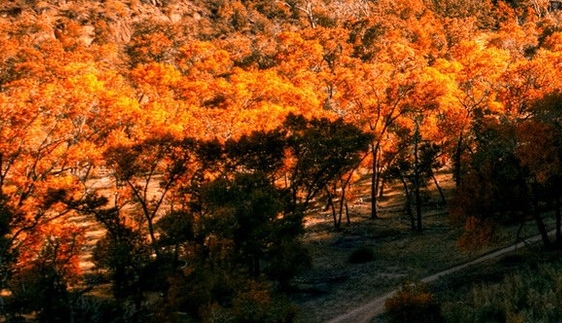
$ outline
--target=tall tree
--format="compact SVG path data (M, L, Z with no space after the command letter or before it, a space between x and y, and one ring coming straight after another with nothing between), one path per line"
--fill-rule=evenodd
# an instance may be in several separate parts
M457 104L446 109L445 113L448 120L454 120L457 124L455 128L458 129L453 147L454 178L457 184L462 183L461 172L463 165L463 155L470 145L471 135L471 123L472 119L481 115L502 113L503 107L496 99L498 80L507 67L508 57L505 51L492 48L484 48L474 41L465 41L455 48L454 55L458 56L457 61L460 68L455 74L457 86L454 96L457 100Z

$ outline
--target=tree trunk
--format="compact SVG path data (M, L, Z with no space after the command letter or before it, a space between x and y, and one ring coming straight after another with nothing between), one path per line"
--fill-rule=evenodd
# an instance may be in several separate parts
M384 187L386 183L386 179L384 177L380 182L378 191L379 189L378 197L380 198L384 197Z
M421 204L422 204L420 191L421 185L421 178L419 160L419 143L420 139L419 126L417 122L416 123L414 138L414 193L416 206L417 226L417 231L421 232L423 230L422 223L422 213Z
M461 173L462 153L463 137L463 133L461 132L458 139L454 156L454 180L457 187L459 187L461 183Z
M416 210L417 224L417 228L416 228L419 232L423 231L422 220L421 198L420 193L420 189L418 185L417 184L414 191L415 195Z
M147 218L147 224L152 248L155 253L155 254L158 258L160 255L160 250L158 246L158 241L156 237L153 220L153 217L148 217L147 215L146 220Z
M439 183L436 178L432 170L431 172L431 176L433 180L435 185L437 188L440 195L441 200L444 206L445 205L447 204L447 203L445 195L443 191L443 190L439 184Z
M333 200L332 194L330 192L328 188L326 188L327 195L328 201L328 206L330 207L332 214L334 226L334 229L338 230L340 229L341 221L341 215L339 221L338 220L337 214Z
M377 197L379 181L378 159L379 147L379 143L373 144L372 149L372 165L371 188L371 219L374 219L378 218L377 201Z
M345 207L345 209L347 222L348 226L351 222L349 214L348 206L346 198L347 187L351 186L350 185L351 180L355 171L355 169L348 174L347 178L343 181L342 182L342 187L341 198L339 208L340 215L339 216L340 224L341 222L342 214Z
M350 225L351 223L349 211L348 204L346 201L345 205L345 209L347 222L347 225Z
M348 185L344 182L342 185L341 189L341 193L340 198L338 209L338 223L341 225L342 218L344 210L344 206L346 205L345 195L346 189L346 185ZM349 225L349 217L347 214L348 223Z
M403 185L406 197L405 208L406 212L409 217L412 231L415 231L416 229L415 219L411 208L411 201L410 192L406 181L401 172L400 174L400 179Z
M538 205L538 201L534 196L533 199L533 207L532 214L538 229L539 233L540 233L543 244L546 247L551 247L551 242L548 236L548 233L542 218L540 215Z

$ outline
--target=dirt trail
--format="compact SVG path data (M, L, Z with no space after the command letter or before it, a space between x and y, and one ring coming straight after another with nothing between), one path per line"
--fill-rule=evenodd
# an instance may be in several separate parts
M396 290L390 292L378 297L367 303L345 314L339 316L328 321L328 323L345 323L349 322L360 323L368 323L375 317L383 313L386 300L395 294ZM508 247L497 250L465 263L423 278L422 281L428 283L435 281L442 277L462 270L468 267L500 256L526 246L526 245L540 241L541 237L539 235L527 239L523 242L519 242ZM549 236L555 233L555 231L549 232Z

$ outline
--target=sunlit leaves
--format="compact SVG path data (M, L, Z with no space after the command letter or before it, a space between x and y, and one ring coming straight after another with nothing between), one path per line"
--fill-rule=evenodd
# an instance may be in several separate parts
M213 43L209 42L195 41L188 44L180 48L180 52L177 63L181 71L191 78L205 79L209 77L217 76L223 74L228 73L232 67L232 62L230 58L230 54L226 51L216 47Z
M154 19L148 19L136 25L135 29L131 37L131 41L127 49L128 53L132 60L133 64L154 62L165 63L170 63L173 59L177 50L177 43L173 36L173 26L169 24L165 24Z
M200 209L187 210L200 198L200 184L213 181L232 201L210 200L207 211L226 216L239 211L259 222L256 226L275 221L276 212L264 208L246 209L239 197L258 203L279 201L252 191L254 183L273 190L275 184L292 191L295 205L321 192L333 193L341 187L342 201L347 182L360 178L352 173L361 156L349 149L363 150L369 142L371 153L362 166L370 169L373 179L399 163L412 163L412 149L422 137L424 147L442 147L443 161L462 170L479 167L482 176L494 179L494 173L510 185L509 162L496 163L499 147L482 144L483 126L506 121L512 125L488 136L490 142L512 136L517 142L506 141L525 175L537 185L552 182L559 172L558 124L539 120L533 103L560 88L562 59L556 13L544 11L546 1L519 1L511 7L504 2L450 1L222 1L104 1L75 1L65 4L62 11L51 1L45 10L25 5L19 17L0 17L0 188L6 207L13 211L11 230L14 246L27 244L36 255L55 245L70 244L59 223L77 209L84 212L94 195L106 196L107 206L96 205L98 219L106 228L119 227L130 235L117 242L117 234L100 243L100 256L111 247L146 252L147 243L158 253L157 236L149 226L167 214L172 224L162 222L163 234L180 236L173 223L184 226L187 233L180 238L167 236L166 251L182 239L181 256L198 254L188 247L211 245L201 237ZM479 198L486 208L467 208L467 229L475 231L484 223L476 214L497 209L493 198L504 199L497 187L470 175L466 185L476 185L464 198ZM213 246L214 250L232 250L232 236L221 238L227 247ZM297 243L282 241L275 247L284 253ZM266 173L267 185L253 177L255 173ZM50 222L57 237L46 235ZM544 154L536 156L537 141ZM287 266L283 258L271 262Z

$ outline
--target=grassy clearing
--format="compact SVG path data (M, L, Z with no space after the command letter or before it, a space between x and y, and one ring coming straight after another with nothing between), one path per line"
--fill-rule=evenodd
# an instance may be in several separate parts
M513 243L519 226L510 226L501 229L493 242L484 249L465 253L458 248L457 242L463 228L451 225L446 207L438 208L430 204L424 210L424 231L420 233L410 231L409 220L403 210L403 198L399 185L390 189L386 198L381 201L381 218L372 220L368 218L369 210L367 204L355 204L353 210L352 223L339 232L333 230L330 216L326 214L310 215L307 221L306 243L312 255L314 267L295 280L298 290L291 296L301 309L299 321L304 323L323 322L353 309L401 285L404 281L420 279L424 277L466 262L479 256ZM369 262L352 264L348 262L350 255L360 248L369 248L373 250L374 260ZM529 237L537 235L535 225L531 222L524 226L521 232L521 237ZM450 196L452 189L452 181L444 176L441 180ZM437 192L429 191L429 199L437 197ZM460 281L470 281L471 277L463 277L460 272ZM549 228L554 228L553 223L548 220Z

